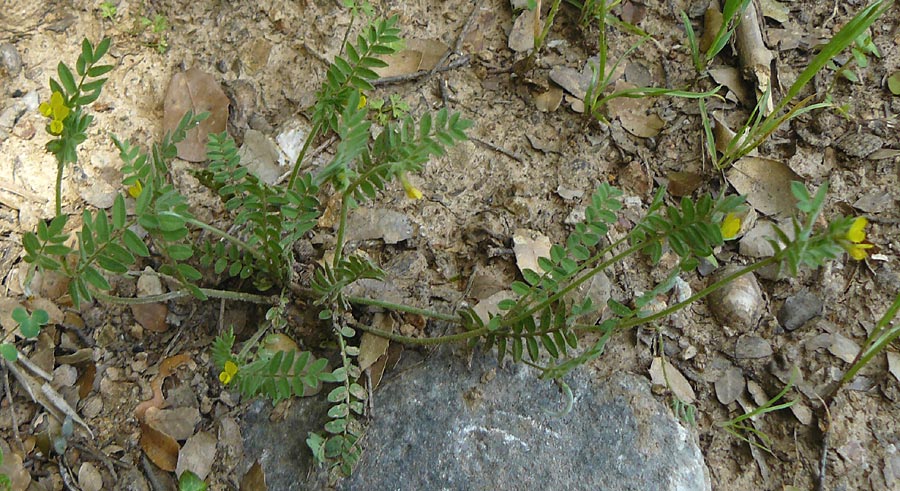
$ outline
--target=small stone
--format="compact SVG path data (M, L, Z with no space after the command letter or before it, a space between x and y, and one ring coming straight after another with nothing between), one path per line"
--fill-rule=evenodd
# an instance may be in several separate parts
M100 414L103 408L103 402L101 397L96 395L88 398L84 403L81 410L82 415L85 420L90 420Z
M709 305L712 312L720 323L728 326L749 329L755 326L761 316L764 304L762 292L754 275L750 273L739 277L727 285L712 293L709 297ZM725 277L735 272L738 267L728 267L715 276L714 281Z
M859 158L863 158L883 147L883 139L876 135L869 133L852 133L845 136L837 143L837 147L849 156Z
M790 407L791 411L797 419L800 422L805 425L809 425L812 423L813 415L812 410L806 405L800 401L795 401L793 405Z
M834 332L831 345L829 346L829 350L831 353L847 363L851 363L855 360L860 349L858 345L853 341L839 334L835 333Z
M724 372L721 377L718 378L715 383L716 396L720 403L727 405L735 401L743 391L744 387L744 380L741 369L737 367L731 367Z
M181 450L179 451L176 469L176 475L180 475L185 471L190 470L202 480L206 478L209 474L216 456L216 446L217 442L216 437L209 432L200 432L187 439Z
M792 331L800 327L813 318L821 314L823 310L823 302L815 295L805 289L786 299L776 316L781 326L788 331Z
M745 335L738 338L735 347L735 357L739 359L749 359L764 358L772 355L773 351L769 342L759 336L753 335Z
M17 76L22 69L22 60L16 49L15 45L8 43L0 44L0 64L11 78Z

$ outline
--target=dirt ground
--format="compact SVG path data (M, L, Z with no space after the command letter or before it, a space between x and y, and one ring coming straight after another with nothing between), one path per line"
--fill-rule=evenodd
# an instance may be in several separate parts
M815 489L825 447L825 489L900 489L900 386L883 355L873 361L831 407L831 430L823 446L821 390L848 368L833 340L844 338L858 347L897 293L900 227L897 119L900 101L886 89L885 78L900 67L900 12L895 5L870 30L881 55L856 72L861 82L837 81L832 98L847 107L846 117L827 111L813 112L779 130L760 148L760 154L790 166L811 188L830 182L826 215L866 215L870 221L869 238L879 254L861 263L847 257L791 279L760 280L766 305L762 318L747 329L717 323L703 301L657 325L667 355L696 391L696 431L716 490ZM414 81L380 86L369 98L399 94L414 114L446 105L474 122L469 140L429 163L412 181L426 195L424 200L407 200L399 186L389 188L370 208L404 213L413 224L413 236L394 245L371 239L358 244L377 263L404 272L395 285L423 307L483 299L517 278L510 240L519 227L539 231L558 244L568 235L568 218L602 181L625 190L624 222L637 220L657 187L676 172L698 174L699 192L732 192L722 174L703 158L701 123L696 101L662 97L648 108L665 124L655 137L634 137L617 117L607 125L589 122L572 110L569 94L555 112L536 109L533 92L547 86L550 69L563 66L581 70L596 51L596 34L578 29L576 9L564 4L536 67L523 77L512 74L513 64L525 56L507 47L515 16L506 1L374 1L379 14L398 14L404 37L455 45L467 21L472 20L458 55L470 56L468 64ZM0 113L36 92L42 102L50 97L47 81L61 59L74 66L81 38L112 37L111 59L117 66L92 112L97 119L64 182L64 212L77 216L88 203L100 206L121 188L120 159L108 134L145 144L161 138L163 96L173 74L195 66L215 76L233 102L229 130L240 143L250 127L274 138L288 127L307 127L305 116L351 17L333 0L192 1L120 0L115 20L102 19L99 0L56 2L12 0L12 8L0 13L0 42L13 45L23 68L12 75L0 68ZM58 315L71 315L43 341L24 348L26 356L42 355L49 371L72 379L60 389L95 434L93 440L76 431L63 462L39 453L50 418L11 380L0 405L0 438L21 454L38 490L64 489L64 480L79 480L89 462L109 489L122 477L147 473L139 443L141 429L133 416L135 405L151 397L150 382L165 357L186 352L193 360L166 383L167 396L199 410L198 430L216 435L220 448L208 480L212 489L236 489L242 477L234 431L243 407L222 387L210 362L209 345L225 316L250 333L260 313L243 305L171 301L168 332L154 333L140 328L129 309L95 303L76 311L60 302ZM47 139L38 110L22 111L8 128L0 128L0 276L7 301L22 302L20 235L53 214L54 159L42 149ZM616 9L654 37L622 63L624 77L641 85L708 90L709 80L698 83L678 12L685 10L700 31L706 0L643 0ZM813 56L816 45L836 32L864 3L797 0L778 4L789 12L784 20L765 19L779 87L787 87ZM753 449L716 425L745 412L740 403L720 404L714 383L735 366L748 386L741 398L748 405L779 393L795 365L803 378L788 396L797 406L758 419L754 424L772 438L772 454ZM658 346L646 330L617 336L591 368L600 379L619 369L646 375ZM658 268L643 258L631 258L609 270L613 298L626 303L664 278L675 257L667 254ZM824 313L794 331L781 329L775 315L786 299L806 288L824 302ZM222 220L224 210L187 170L203 165L176 161L173 180L192 201L200 218ZM774 353L758 358L735 357L736 341L749 332L766 340ZM748 116L749 109L730 99L714 104L732 125ZM636 38L611 28L610 57L622 56ZM857 151L847 143L861 135L877 135L882 152ZM716 254L720 264L747 264L735 241ZM332 230L321 226L310 236L317 255L334 239ZM138 17L165 16L168 26L162 34L139 26ZM89 347L89 362L66 364L58 358ZM134 278L115 282L115 294L132 295ZM738 66L728 47L712 65ZM695 292L709 279L693 273L684 278ZM834 75L826 69L814 81L824 91ZM310 322L298 313L298 331L309 333ZM162 472L148 481L172 479Z

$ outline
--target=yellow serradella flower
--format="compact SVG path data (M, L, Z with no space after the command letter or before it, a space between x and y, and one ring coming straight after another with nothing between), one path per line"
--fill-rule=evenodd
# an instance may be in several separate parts
M721 223L720 228L723 239L728 240L734 238L740 230L741 226L741 220L739 216L734 213L728 213Z
M399 178L404 189L406 196L410 199L416 200L420 199L424 196L421 191L409 182L405 174L401 174Z
M234 362L230 361L226 361L224 367L223 371L219 375L219 379L222 383L226 385L231 382L238 371L238 366Z
M142 191L142 183L138 180L133 185L129 186L127 190L129 195L133 198L137 199L141 195Z
M862 260L866 258L868 254L866 250L875 247L871 244L862 242L866 239L865 229L868 223L867 219L863 217L857 217L851 225L845 237L850 243L841 244L854 260Z
M39 110L41 114L52 119L49 128L50 133L57 135L61 134L63 130L63 122L70 113L70 109L66 105L62 94L57 91L52 94L49 102L44 102L39 105Z
M365 95L364 94L360 94L360 98L357 109L361 109L365 107L367 103L367 99Z

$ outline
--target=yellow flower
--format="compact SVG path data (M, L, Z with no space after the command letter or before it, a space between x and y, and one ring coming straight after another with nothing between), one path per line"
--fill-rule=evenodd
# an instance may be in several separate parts
M141 195L142 191L142 183L138 180L132 185L127 189L129 195L136 199Z
M234 377L238 371L238 367L235 363L231 361L227 361L224 366L223 371L219 375L219 379L222 383L226 385L231 382Z
M62 121L54 119L50 122L49 129L50 133L57 135L61 134L63 130L63 125Z
M49 128L50 133L57 135L61 134L63 130L63 122L70 113L70 109L66 105L62 94L57 91L52 94L49 102L44 102L39 105L39 110L41 114L52 119Z
M866 250L875 247L871 244L862 242L866 239L865 227L868 223L867 219L863 217L859 217L854 220L844 238L851 242L842 244L853 259L858 260L862 260L866 258L868 254Z
M367 99L365 95L364 94L360 94L360 98L357 109L361 109L365 107L367 103Z
M720 228L723 239L728 240L734 238L740 230L741 226L741 218L734 213L728 213L721 223Z
M863 217L859 217L854 220L846 236L847 239L854 243L859 243L863 241L866 237L865 232L865 228L868 224L868 220Z
M405 192L407 197L414 200L421 199L423 196L422 192L408 181L407 177L403 174L400 175L400 180Z

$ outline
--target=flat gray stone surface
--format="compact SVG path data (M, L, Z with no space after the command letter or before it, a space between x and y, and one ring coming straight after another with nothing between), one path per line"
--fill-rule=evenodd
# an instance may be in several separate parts
M375 394L375 414L364 441L364 454L353 476L339 483L337 488L349 490L538 490L710 490L710 482L703 458L690 433L675 421L666 407L652 396L645 378L620 373L601 385L593 383L582 370L567 379L574 393L574 410L562 417L553 416L563 408L566 400L554 382L538 380L533 369L515 363L499 369L494 357L476 355L470 368L463 358L445 352L390 377ZM247 456L265 455L261 458L269 490L320 489L324 480L322 471L308 480L308 457L278 457L296 446L286 440L295 439L302 446L307 430L300 427L300 420L313 421L307 402L301 401L291 411L306 411L306 417L288 416L296 424L270 424L260 412L255 422L248 413L244 430ZM266 427L277 432L266 436L258 433Z

